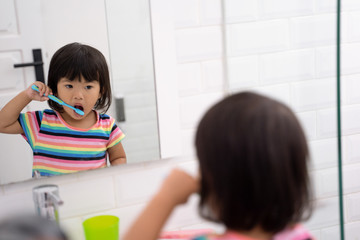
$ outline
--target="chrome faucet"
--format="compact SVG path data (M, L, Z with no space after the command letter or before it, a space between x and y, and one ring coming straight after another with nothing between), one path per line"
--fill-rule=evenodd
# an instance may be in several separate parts
M60 199L59 194L58 186L56 185L42 185L33 188L33 197L35 205L36 210L38 215L47 219L52 220L59 222L58 206L62 205L63 201Z

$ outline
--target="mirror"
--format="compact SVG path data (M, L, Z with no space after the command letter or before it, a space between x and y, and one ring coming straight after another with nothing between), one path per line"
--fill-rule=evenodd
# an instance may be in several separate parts
M337 126L336 63L336 22L337 12L335 1L319 1L315 4L311 1L295 0L253 1L224 0L224 6L226 62L229 92L235 92L247 89L257 91L275 98L287 104L296 114L304 128L310 150L311 180L314 187L314 197L315 207L312 217L304 223L316 239L340 239L341 224L339 210Z
M20 68L14 69L13 64L33 62L32 49L42 49L45 78L47 78L47 72L50 60L55 51L64 45L71 42L79 42L93 46L103 53L108 63L111 76L113 96L112 105L107 113L118 120L117 124L127 136L122 142L127 156L127 163L134 163L159 159L160 155L153 63L149 2L145 0L127 1L105 0L81 0L77 1L65 0L3 0L0 4L0 73L2 77L0 81L0 107L4 106L7 102L28 86L35 81L35 72L33 67ZM1 153L0 170L0 184L26 180L31 178L32 158L32 152L25 140L21 136L0 134L0 149ZM32 102L24 111L30 111L48 108L47 103Z

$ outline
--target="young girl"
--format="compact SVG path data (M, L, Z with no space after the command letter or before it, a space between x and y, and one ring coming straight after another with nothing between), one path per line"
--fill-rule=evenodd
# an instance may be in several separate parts
M126 156L121 141L125 136L115 123L113 118L104 114L110 106L112 97L111 92L108 67L104 56L95 48L78 43L73 43L60 48L54 55L50 62L47 86L41 82L33 83L38 87L39 92L33 90L30 86L20 93L2 108L0 112L0 132L11 134L22 134L33 150L33 175L49 176L105 167L107 155L111 165L126 163ZM32 100L43 101L47 100L51 109L40 111L20 113ZM48 94L53 94L68 104L83 111L85 115L80 115L70 108L62 106L48 99ZM95 110L102 110L101 115Z
M158 192L129 230L125 236L124 240L139 240L157 239L162 227L174 208L181 203L185 203L191 194L199 192L200 196L199 209L202 216L208 220L223 224L227 228L223 234L208 234L191 238L198 240L306 240L313 239L309 233L297 223L309 216L311 212L309 183L307 170L308 150L306 140L300 124L291 110L282 103L251 92L243 92L226 98L215 105L207 112L200 122L196 135L196 147L200 171L200 179L195 179L181 170L174 170L167 178Z

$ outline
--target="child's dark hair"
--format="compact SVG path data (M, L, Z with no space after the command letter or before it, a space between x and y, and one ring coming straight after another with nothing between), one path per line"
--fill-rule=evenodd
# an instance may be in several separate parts
M308 151L307 143L301 126L294 114L288 107L277 101L261 95L249 92L242 92L228 97L213 106L205 115L200 122L196 136L196 148L201 172L200 209L202 216L210 220L223 223L229 229L241 231L251 230L258 227L269 233L275 233L310 216L312 210L308 171L307 167Z
M90 82L95 80L99 82L101 97L96 104L94 108L97 109L102 109L105 113L110 106L112 98L110 80L108 66L102 53L96 49L90 46L78 43L72 43L64 46L55 52L50 62L48 78L48 85L52 90L53 94L57 96L57 84L61 78L65 77L72 81L77 78L81 82L81 76L83 76L85 80ZM49 106L54 110L62 112L63 110L62 106L52 101L48 101Z

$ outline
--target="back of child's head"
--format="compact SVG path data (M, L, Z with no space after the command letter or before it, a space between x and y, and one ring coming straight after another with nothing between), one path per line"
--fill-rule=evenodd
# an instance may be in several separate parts
M110 80L108 66L105 58L101 52L90 46L79 43L70 43L57 50L53 56L50 62L48 77L48 85L52 90L54 95L57 95L57 85L61 78L66 78L72 81L75 80L81 81L81 77L90 82L93 81L98 81L100 85L100 89L101 97L95 105L95 109L102 109L105 113L110 106L112 98ZM61 112L63 107L52 101L47 102L51 108Z
M228 97L213 106L204 116L200 122L196 136L196 148L199 161L201 178L200 203L201 214L206 218L214 221L223 223L227 228L235 230L249 230L259 227L264 231L274 233L280 231L290 224L300 222L305 216L305 212L309 216L311 212L309 181L307 168L308 154L307 142L300 124L292 111L285 105L277 101L261 95L249 92L242 92Z

